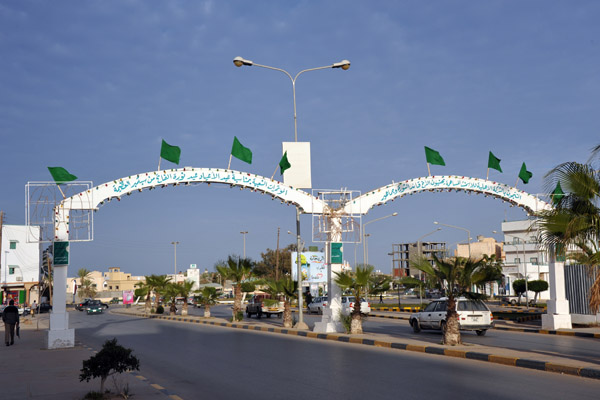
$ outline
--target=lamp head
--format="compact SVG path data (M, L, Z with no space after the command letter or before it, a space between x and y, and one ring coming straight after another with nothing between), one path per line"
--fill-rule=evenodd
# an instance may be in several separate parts
M397 216L398 214L398 212L395 212L391 215L393 216Z
M440 223L436 221L432 222L436 225L437 225Z
M233 62L235 66L240 67L244 65L248 66L252 66L253 64L253 62L249 60L247 60L243 58L238 56L233 59Z
M340 68L344 70L348 70L349 69L351 64L349 60L342 60L342 61L335 63L332 66L332 68Z

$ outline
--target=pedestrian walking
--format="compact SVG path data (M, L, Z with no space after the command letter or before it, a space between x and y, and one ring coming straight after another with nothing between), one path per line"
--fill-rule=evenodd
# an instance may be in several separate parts
M383 296L384 295L380 294L380 299L379 303L381 304L385 303L383 301Z
M8 306L3 310L2 319L5 325L5 340L6 346L13 345L14 343L15 327L19 327L19 312L18 308L14 306L14 300L11 299Z

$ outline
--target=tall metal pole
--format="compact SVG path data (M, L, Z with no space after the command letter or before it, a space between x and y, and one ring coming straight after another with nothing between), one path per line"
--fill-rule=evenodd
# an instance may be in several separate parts
M176 264L177 266L176 258L176 254L177 244L179 244L179 241L175 241L170 243L174 245L174 279L176 282L177 269Z
M366 226L371 223L379 221L390 217L394 217L398 215L398 214L399 213L396 212L392 213L392 214L372 220L365 223L364 223L362 227L364 239L363 244L363 267L367 266L368 260L368 254L367 256L368 247L366 243L367 239L366 238L371 235L366 233Z
M303 318L303 300L302 285L301 262L301 251L302 253L300 230L300 212L298 207L297 210L296 219L297 241L297 265L298 287L298 309L299 317L298 324L302 327L304 323Z
M239 232L243 235L243 257L245 260L246 256L246 234L249 232L247 231L243 231Z

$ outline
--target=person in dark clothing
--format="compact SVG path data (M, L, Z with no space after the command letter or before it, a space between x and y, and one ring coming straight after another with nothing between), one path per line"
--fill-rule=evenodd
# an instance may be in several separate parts
M308 307L308 306L312 301L312 296L310 292L308 292L305 297L305 299L307 307Z
M2 315L2 319L5 325L5 340L6 346L13 345L14 343L15 326L19 326L19 313L18 308L14 306L14 300L10 300L9 305L4 310Z

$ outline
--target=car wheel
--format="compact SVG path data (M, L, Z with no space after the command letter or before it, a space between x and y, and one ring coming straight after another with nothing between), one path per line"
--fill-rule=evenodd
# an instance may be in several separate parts
M322 315L323 313L321 308L318 308L318 315Z
M476 330L476 334L479 336L485 336L486 332L486 330Z
M269 313L266 314L268 319L269 317L270 319L271 314Z
M283 315L283 313L278 313L278 318L281 319Z
M442 333L445 333L446 329L446 321L441 321L440 326Z
M259 320L262 316L262 312L259 310L257 313L257 317Z
M418 333L422 330L421 329L419 325L419 322L415 319L414 319L410 321L411 327L412 325L413 332Z
M246 309L246 314L248 318L250 318L252 314L250 313L249 309Z
M516 299L515 301L514 299L510 301L510 304L514 306L517 304Z

